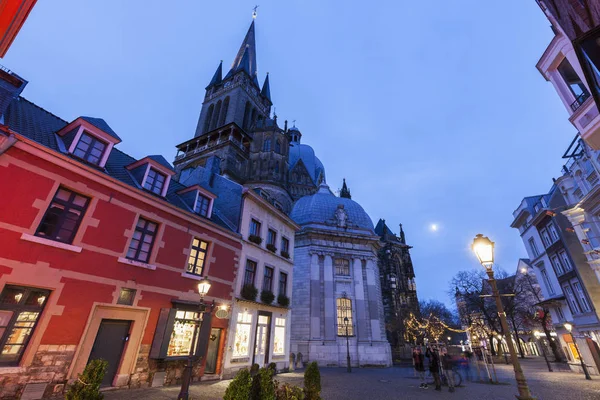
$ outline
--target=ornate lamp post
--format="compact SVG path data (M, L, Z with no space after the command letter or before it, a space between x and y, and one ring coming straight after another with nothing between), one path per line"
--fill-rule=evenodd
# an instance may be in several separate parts
M348 317L344 317L344 320L347 346L347 372L350 373L351 371L351 363L349 349L349 321Z
M192 376L194 356L194 348L196 343L198 327L195 327L194 330L189 354L186 365L183 372L181 389L177 399L180 400L189 400L189 388ZM205 296L208 292L211 286L210 282L206 277L198 283L198 290L200 297L200 304L198 310L200 316L202 316L207 309L204 299Z
M543 356L548 368L549 372L553 372L553 370L549 361L546 354L545 347L540 341L541 332L540 334L540 332L536 330L537 331L533 331L533 333L535 337L538 344L541 348Z
M492 267L494 262L494 242L481 234L477 234L473 242L472 247L481 264L486 270L488 277L488 281L492 289L493 295L495 299L502 328L512 360L518 390L519 394L516 399L523 400L536 400L531 394L527 384L526 379L521 368L514 345L509 335L509 330L505 314Z
M563 324L564 328L568 331L570 335L577 353L577 355L580 360L581 365L584 373L587 380L591 380L591 377L588 370L586 365L580 352L576 341L574 336L572 332L573 324L567 322Z

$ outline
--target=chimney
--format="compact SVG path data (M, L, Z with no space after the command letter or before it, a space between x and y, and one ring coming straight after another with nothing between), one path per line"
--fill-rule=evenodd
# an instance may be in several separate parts
M4 67L0 66L0 123L4 123L4 116L11 102L19 96L27 84L28 82L16 74Z

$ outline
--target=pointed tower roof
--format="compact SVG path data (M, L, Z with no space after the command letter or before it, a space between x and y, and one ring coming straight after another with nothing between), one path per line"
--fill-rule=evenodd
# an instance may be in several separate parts
M222 80L222 59L221 61L207 88L208 90L208 88L220 83Z
M351 194L346 184L345 177L343 180L343 184L342 188L340 192L340 197L345 198L351 199Z
M271 101L270 91L269 74L267 73L262 89L261 94L265 97L270 101Z
M254 19L253 20L244 39L232 64L231 69L227 76L231 75L233 73L243 69L248 73L252 78L257 70L256 55Z

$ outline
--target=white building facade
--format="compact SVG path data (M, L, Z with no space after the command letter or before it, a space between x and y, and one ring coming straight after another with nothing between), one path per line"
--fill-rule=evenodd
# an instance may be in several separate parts
M256 363L262 367L274 362L279 370L289 369L290 343L290 325L293 272L294 241L295 233L299 228L288 216L260 196L256 190L244 188L240 228L243 244L241 258L235 285L234 303L231 310L231 322L224 364L224 377L232 377L239 369L247 368Z

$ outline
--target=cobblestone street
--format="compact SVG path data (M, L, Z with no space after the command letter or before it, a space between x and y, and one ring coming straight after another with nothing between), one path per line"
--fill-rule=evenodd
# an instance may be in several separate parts
M466 382L453 393L449 393L445 386L441 393L434 391L432 387L426 390L419 388L419 381L415 378L411 367L397 367L386 369L354 369L350 375L342 368L321 368L322 386L322 396L323 400L406 399L452 399L495 400L512 400L517 393L513 372L511 365L501 364L496 367L500 385ZM570 372L548 372L542 359L526 359L522 363L531 391L538 400L600 400L600 378L594 377L592 381L586 381L583 375ZM138 399L157 400L176 399L179 390L178 386L158 389L124 390L105 393L105 400ZM193 400L221 399L229 381L219 381L194 384L191 391ZM298 385L303 385L303 371L278 375L276 379Z

